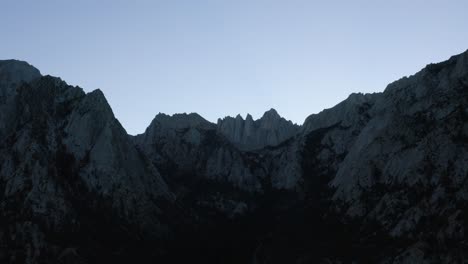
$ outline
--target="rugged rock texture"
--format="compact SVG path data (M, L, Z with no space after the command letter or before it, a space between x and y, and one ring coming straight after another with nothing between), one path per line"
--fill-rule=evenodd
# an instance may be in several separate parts
M135 137L135 142L144 153L153 161L154 165L165 170L170 179L184 177L188 177L190 181L195 177L229 184L236 188L248 191L254 191L259 190L260 186L258 178L251 169L244 155L227 140L223 136L218 134L215 125L207 121L197 114L178 114L171 116L161 114L157 115L144 134Z
M166 174L186 175L190 178L197 177L223 183L227 182L234 187L249 192L263 192L265 188L263 183L265 179L277 189L294 189L300 176L300 168L296 157L297 145L293 139L299 127L280 117L272 108L259 120L253 121L249 114L245 122L240 116L236 118L244 129L241 135L251 134L248 139L258 138L254 141L241 143L224 130L233 119L229 117L215 125L207 121L197 114L177 114L170 116L163 114L158 114L144 133L135 137L135 141L139 148L144 151L157 168L165 168ZM284 147L271 147L266 150L252 151L260 146L277 145L284 142ZM169 176L171 180L179 176ZM276 142L270 144L265 142Z
M379 224L382 232L397 240L403 240L407 243L392 261L397 262L412 262L419 257L429 261L452 263L466 259L467 247L465 237L466 219L459 214L466 210L467 199L468 159L468 57L466 53L439 64L428 65L424 70L409 78L404 78L388 86L384 93L378 97L368 112L370 118L357 137L339 167L331 185L338 187L334 197L348 203L347 213Z
M420 72L408 78L404 78L389 85L383 93L368 95L355 94L335 107L309 117L303 126L305 141L301 153L304 187L313 190L322 182L331 187L330 196L324 200L342 216L336 228L347 226L359 230L357 234L337 235L336 239L351 241L341 246L328 260L337 260L336 256L342 254L348 258L363 261L395 263L448 263L461 262L468 257L465 232L468 223L464 213L467 204L466 183L468 176L468 107L468 52L442 63L429 65ZM369 253L369 248L374 248L382 253ZM357 246L351 253L348 248Z
M217 125L218 127L218 131L222 134L239 148L243 150L254 150L263 148L267 146L275 146L296 135L299 129L299 126L279 116L275 109L270 109L259 119L254 121L251 115L249 113L245 120L238 114L235 118L231 117L226 117L223 119L218 119Z
M102 93L98 90L86 95L80 88L68 86L58 78L43 76L27 63L15 61L0 62L0 164L0 263L98 263L102 262L219 263L461 263L468 258L468 212L468 51L441 63L431 64L418 73L390 84L383 93L355 94L334 107L308 117L301 127L284 120L272 109L260 119L225 118L214 125L196 114L157 115L144 134L129 137L114 116Z
M86 95L80 88L69 86L59 79L48 76L41 77L35 69L25 63L7 61L0 63L2 87L10 90L2 98L2 120L6 120L0 131L3 138L0 148L0 179L1 203L0 258L2 262L32 263L41 262L53 262L70 258L76 261L97 257L97 254L105 254L112 231L121 236L116 244L126 244L125 239L133 240L139 233L146 232L161 236L168 232L167 227L159 220L160 210L157 200L171 201L173 197L158 171L137 150L123 128L115 118L102 93L98 90ZM80 247L80 254L76 254L76 247ZM10 67L14 70L2 70ZM116 256L122 252L115 251Z

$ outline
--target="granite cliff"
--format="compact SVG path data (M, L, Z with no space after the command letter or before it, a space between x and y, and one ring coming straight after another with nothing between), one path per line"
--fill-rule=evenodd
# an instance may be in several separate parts
M259 120L254 120L250 114L247 114L245 121L239 114L235 118L231 117L226 117L223 119L218 119L217 125L218 127L218 131L239 148L243 150L254 150L263 148L267 146L275 146L294 136L299 130L299 126L281 117L274 109L269 109Z

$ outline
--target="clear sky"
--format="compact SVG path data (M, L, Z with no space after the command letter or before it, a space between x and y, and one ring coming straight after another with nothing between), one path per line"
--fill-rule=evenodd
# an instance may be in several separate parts
M257 119L269 108L275 108L281 115L300 124L308 115L333 106L353 92L382 92L389 82L414 73L429 63L441 61L468 49L468 1L434 0L301 1L291 0L278 1L230 0L105 1L91 0L0 0L0 59L14 58L27 61L40 69L42 73L58 76L73 85L78 85L88 92L100 87L106 96L117 117L130 134L142 133L157 113L197 112L212 122L223 116L250 113Z

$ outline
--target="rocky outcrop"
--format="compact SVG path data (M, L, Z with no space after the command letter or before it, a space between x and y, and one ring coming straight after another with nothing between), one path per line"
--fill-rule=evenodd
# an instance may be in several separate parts
M299 129L299 126L279 116L275 109L270 109L259 119L254 121L251 115L249 113L245 120L238 114L235 118L231 117L226 117L223 119L218 119L217 125L218 131L239 148L243 150L254 150L263 148L267 146L276 146L296 135Z
M28 82L41 77L40 71L25 62L13 60L6 60L0 62L0 137L5 138L5 131L13 128L7 126L10 126L16 118L15 116L10 114L15 106L14 100L14 96L16 93L16 87L22 82Z
M263 179L268 178L268 182L278 189L294 189L300 176L300 169L297 160L297 146L292 139L299 127L283 119L272 109L264 114L262 118L254 122L249 114L244 122L239 115L236 119L239 123L237 128L244 127L243 132L232 138L230 134L223 130L228 127L232 119L226 118L217 125L210 123L197 114L177 114L170 116L163 114L158 114L144 133L135 137L135 143L147 154L157 167L164 168L172 164L167 174L187 174L223 183L227 182L237 188L251 192L260 192L264 189L261 183ZM278 144L284 142L285 147L276 147L276 151L251 151L255 149ZM250 143L246 143L239 147L241 136L249 136ZM250 154L245 153L246 149L250 150ZM253 138L258 138L254 143ZM291 142L285 142L288 138ZM273 163L272 159L278 161Z
M171 116L160 114L156 116L144 134L136 136L134 140L139 147L149 158L155 166L165 169L167 175L174 175L169 177L180 177L184 175L191 175L187 177L199 177L225 183L225 181L237 188L253 191L260 189L258 180L250 170L241 152L235 148L223 137L217 133L215 125L207 121L197 114L178 114Z
M0 62L0 85L2 88L0 91L0 97L4 98L11 95L15 92L15 88L22 82L29 82L33 80L41 77L40 71L27 63L22 61L14 60L4 60Z

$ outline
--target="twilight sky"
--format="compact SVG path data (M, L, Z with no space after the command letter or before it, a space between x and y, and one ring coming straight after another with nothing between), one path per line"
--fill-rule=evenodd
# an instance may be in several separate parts
M223 116L250 113L257 119L267 110L273 107L283 116L300 124L308 115L333 106L353 92L381 92L391 81L413 74L429 63L441 61L468 49L468 1L464 0L365 0L356 1L270 0L184 0L149 1L89 0L0 0L0 59L16 59L25 60L40 69L42 73L60 77L72 85L78 85L88 92L100 87L106 96L116 116L130 134L142 133L157 113L197 112L212 122Z

